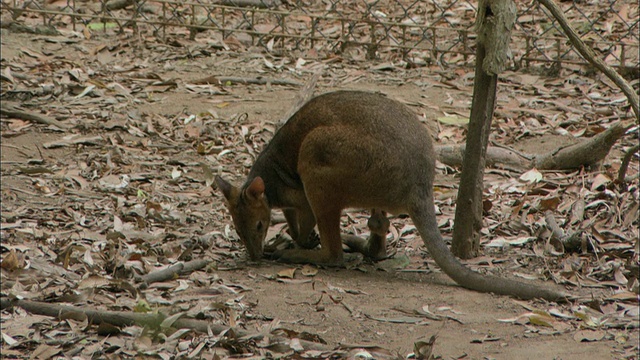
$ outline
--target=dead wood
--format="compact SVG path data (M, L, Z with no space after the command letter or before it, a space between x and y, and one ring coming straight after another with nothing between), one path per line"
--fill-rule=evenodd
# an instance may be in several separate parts
M4 296L0 300L0 309L4 311L14 307L20 307L32 314L48 316L61 320L66 319L74 319L78 321L88 320L89 324L98 325L104 323L119 327L123 327L136 325L160 331L164 321L169 317L162 313L139 313L119 311L103 311L92 308L70 306L26 300L12 300ZM210 331L217 335L232 330L236 337L242 337L260 339L269 334L255 333L255 334L239 329L232 329L228 326L217 324L207 321L188 318L179 318L171 324L171 327L179 329L189 329L206 334ZM330 351L330 347L326 345L309 341L300 340L301 345L307 350ZM270 342L289 342L286 338L274 336L270 336Z
M57 120L44 115L42 115L29 111L23 109L19 105L4 101L0 102L0 113L7 117L11 117L43 124L57 127L61 130L68 130L69 126L60 122Z
M640 117L639 98L637 93L624 78L617 73L613 68L606 64L603 60L596 56L593 50L586 45L575 31L565 16L563 10L552 0L539 0L539 2L547 8L558 22L563 29L572 44L584 58L588 61L595 67L602 72L618 86L626 96L636 116L636 122L640 121Z
M628 128L628 124L619 123L612 125L609 129L579 143L565 147L561 147L540 155L524 154L512 149L494 146L488 147L486 162L487 166L501 166L515 170L527 170L535 167L541 170L571 170L593 165L604 160L611 148L619 138L623 136ZM442 145L435 148L439 161L447 165L457 167L461 166L464 156L465 144L458 145Z
M303 86L303 84L299 82L294 80L282 79L278 79L259 77L254 78L232 77L227 77L223 76L217 78L222 85L228 82L232 83L245 84L254 84L263 85L270 84L274 85L297 86Z
M583 245L580 231L567 234L564 231L558 224L554 216L552 211L548 210L545 213L545 221L547 228L551 231L551 235L549 241L555 248L557 252L563 253L566 251L575 251L580 249Z
M534 160L533 166L541 170L566 170L575 169L584 166L591 166L601 161L605 158L616 141L625 134L627 127L620 123L616 123L606 130L589 139L567 147L557 149L548 153L536 156Z
M136 279L136 281L141 282L141 288L146 288L150 284L174 279L181 275L184 275L201 269L207 266L210 262L209 260L194 260L186 263L180 262L164 269L147 274Z
M57 141L49 142L42 144L44 148L49 149L77 145L88 145L92 146L101 145L105 140L100 136L91 136L89 137L74 137L67 139L62 139Z
M134 4L134 0L111 0L106 3L106 9L111 11L116 10L123 9L129 6Z
M455 219L451 252L462 259L477 257L482 227L482 207L483 179L492 120L495 108L497 90L498 76L506 66L510 36L516 17L516 7L514 2L510 0L496 0L490 1L485 0L479 2L476 29L478 36L476 43L476 62L473 94L469 124L460 180L460 186L456 202Z

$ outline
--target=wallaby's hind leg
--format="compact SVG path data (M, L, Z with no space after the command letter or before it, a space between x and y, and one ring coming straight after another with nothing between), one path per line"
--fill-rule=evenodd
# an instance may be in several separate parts
M283 213L285 217L288 227L288 233L294 241L297 241L299 234L299 228L297 215L297 211L291 207L287 209L283 209Z
M368 226L370 230L370 235L367 241L357 236L349 235L343 235L343 242L353 251L359 252L373 260L380 260L386 258L386 239L390 224L385 212L377 209L371 209L371 215L368 221Z

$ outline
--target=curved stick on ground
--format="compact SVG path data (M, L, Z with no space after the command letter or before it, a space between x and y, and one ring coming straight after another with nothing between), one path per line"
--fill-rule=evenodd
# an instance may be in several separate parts
M88 320L89 324L98 325L105 323L118 327L122 327L135 325L158 330L168 317L161 313L138 313L119 311L103 311L92 308L69 306L25 300L12 300L4 296L0 301L0 309L6 310L12 307L20 307L32 314L47 316L62 320L71 318L80 321ZM216 335L231 330L229 326L213 323L208 321L192 319L183 317L176 320L171 324L173 328L182 329L189 329L206 334L210 331ZM299 340L306 350L332 350L329 346L309 341ZM236 337L263 338L264 334L253 334L241 329L233 329ZM277 337L271 337L271 341L288 341L288 339Z
M640 148L640 144L637 144L628 150L623 159L618 175L618 181L625 189L626 187L626 183L625 179L627 170L633 156Z

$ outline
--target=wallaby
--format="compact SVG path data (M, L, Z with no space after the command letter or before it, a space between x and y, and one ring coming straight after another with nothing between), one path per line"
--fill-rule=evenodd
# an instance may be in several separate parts
M398 214L409 214L432 257L444 272L463 287L474 290L514 296L525 299L540 298L551 300L565 300L566 294L519 281L480 274L467 268L450 252L440 234L436 219L433 197L433 187L435 168L435 156L430 134L414 113L406 106L381 94L358 91L336 91L317 96L300 108L277 132L255 162L244 185L239 188L216 176L216 182L224 195L238 234L245 246L251 259L257 260L263 257L263 247L272 208L283 209L290 235L301 248L285 250L274 255L283 262L340 265L343 261L343 251L340 231L340 217L344 208L365 208L374 209L372 216L374 220L372 235L366 243L350 237L347 242L349 246L375 259L383 258L386 251L386 236L380 236L381 230L386 234L389 225L383 211ZM317 223L321 249L311 249L317 245L309 237Z

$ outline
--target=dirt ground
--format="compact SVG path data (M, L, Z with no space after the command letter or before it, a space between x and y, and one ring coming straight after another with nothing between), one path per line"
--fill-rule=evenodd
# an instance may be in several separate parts
M177 87L163 92L136 93L109 103L115 87L107 87L101 96L73 98L78 93L50 97L41 110L74 127L62 133L42 124L2 122L2 258L15 249L29 260L30 268L3 272L3 294L22 295L29 299L54 301L59 295L84 294L71 303L109 309L132 310L142 297L154 308L170 308L192 314L202 312L205 319L259 333L270 326L318 335L332 348L357 349L341 356L354 358L365 349L379 358L412 354L415 343L436 336L432 355L445 359L638 359L638 326L626 328L594 326L577 318L574 310L585 302L559 305L473 292L457 287L430 259L407 218L392 217L395 233L389 236L395 258L379 264L362 263L353 269L298 268L293 278L286 276L293 266L266 261L257 264L246 261L219 193L207 187L201 162L233 181L241 182L253 157L273 134L264 125L274 126L293 104L300 88L289 86L232 84L220 95L207 95L205 90L191 90L185 84L210 75L307 79L312 69L296 74L292 64L265 74L261 56L224 54L164 60L150 56L159 49L146 49L137 57L134 48L117 44L117 39L100 38L64 44L12 33L2 33L2 69L42 77L45 83L55 83L60 73L80 68L93 82L119 83L128 89L134 88L109 60L127 69L132 80L142 71L177 81ZM458 141L463 128L440 125L435 119L446 113L468 113L472 86L461 81L458 88L444 86L428 68L388 74L368 70L367 66L327 62L316 65L331 68L318 84L318 93L336 89L363 89L383 92L410 105L436 133L448 128L453 136L437 142ZM140 333L132 332L105 338L92 329L25 313L2 311L2 333L20 341L19 345L2 342L6 358L27 358L36 347L26 339L50 334L62 355L72 347L50 332L56 329L75 339L83 333L89 342L105 349L116 344L123 351L112 356L121 357L161 348L159 340L142 344ZM473 268L509 277L517 273L548 280L545 269L556 270L567 256L548 259L538 256L531 242L526 246L483 250L484 257L466 262ZM151 286L136 296L99 285L89 292L79 284L93 276L114 280L120 265L127 270L123 279L132 279L131 272L150 271L182 259L211 259L208 269ZM140 253L143 265L127 267L138 259L125 254L117 266L107 256L110 231L119 230L115 216L149 235L148 243L125 234L118 251ZM457 176L443 166L437 180L443 233L450 237ZM499 135L515 148L544 150L565 142L563 135L545 135L545 143L535 133L519 138L514 134ZM162 220L149 217L135 225L141 190L175 219ZM189 351L210 339L198 356L212 359L214 350L225 357L234 352L205 336L192 334L182 337ZM201 138L229 150L201 155L184 119L194 114ZM100 144L44 148L46 144L71 133L102 137ZM128 173L134 191L114 192L99 190L98 181ZM345 231L366 232L366 217L357 211L343 217ZM488 171L486 182L492 186L516 181L519 175ZM517 196L503 194L487 224L508 210ZM582 296L610 297L610 288L566 288ZM534 312L572 314L545 322L526 321ZM52 71L48 77L34 64L34 56ZM267 357L268 351L257 344L253 357ZM277 221L270 234L277 234L284 225ZM26 172L25 167L44 167L43 172ZM26 275L37 278L38 287L22 278ZM188 242L200 244L185 254ZM95 50L103 46L115 48L105 53ZM501 94L502 104L509 103L509 95ZM69 178L81 176L88 186ZM243 127L250 134L241 142ZM181 177L173 178L173 171L181 171ZM127 61L140 67L128 69Z

